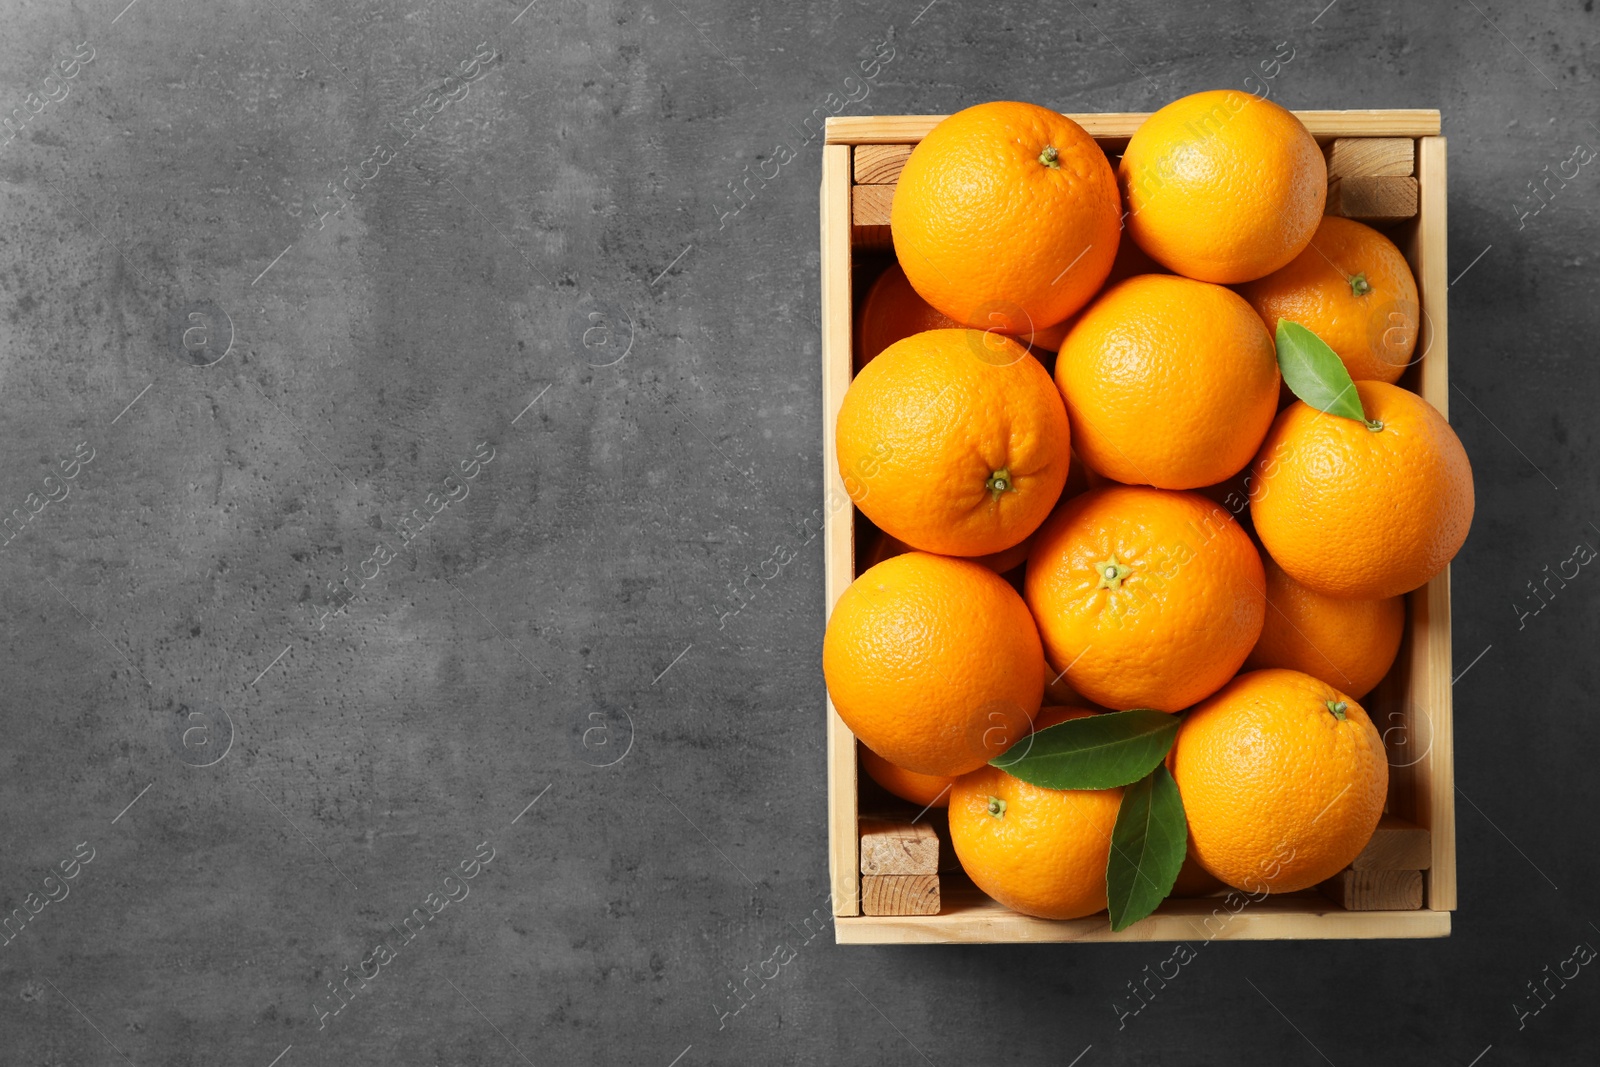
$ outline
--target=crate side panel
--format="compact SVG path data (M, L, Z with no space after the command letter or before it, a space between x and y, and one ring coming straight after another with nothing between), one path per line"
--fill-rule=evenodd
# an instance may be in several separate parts
M1413 632L1411 701L1427 713L1431 743L1427 757L1418 764L1415 786L1416 821L1430 829L1434 862L1428 873L1427 907L1447 911L1457 907L1453 755L1452 656L1449 568L1411 597L1417 620ZM1447 418L1449 412L1447 292L1448 288L1446 139L1426 136L1418 142L1417 170L1422 189L1415 250L1419 293L1424 315L1426 354L1421 363L1419 393Z
M1167 901L1155 914L1118 933L1112 933L1104 916L1059 922L1020 915L987 898L961 879L949 879L939 916L855 917L836 921L836 938L842 944L1095 942L1187 942L1193 945L1214 941L1432 938L1448 936L1452 917L1445 911L1349 912L1318 896L1271 898L1230 908L1225 898Z
M850 234L851 149L845 145L824 146L821 193L822 343L825 593L828 615L853 576L853 510L835 462L835 419L851 377L852 297ZM830 880L835 916L859 915L858 833L855 740L829 700L827 704L827 744Z
M1429 109L1389 109L1385 110L1314 110L1293 112L1314 136L1323 141L1344 137L1420 137L1438 135L1440 128L1440 112ZM916 144L946 115L916 116L832 116L826 122L826 139L829 144ZM1066 113L1092 136L1109 139L1130 137L1150 113L1114 113L1084 114Z

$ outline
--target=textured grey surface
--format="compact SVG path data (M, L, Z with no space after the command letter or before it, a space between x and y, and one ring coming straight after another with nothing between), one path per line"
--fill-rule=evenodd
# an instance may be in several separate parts
M1583 167L1536 216L1528 185L1600 138L1594 3L1275 4L601 3L313 3L5 2L0 110L31 116L0 152L0 512L31 516L1 551L0 910L41 908L0 951L0 1064L1015 1063L1556 1063L1591 1057L1600 974L1548 980L1596 929L1594 578L1584 570L1535 615L1528 585L1600 535L1594 467L1600 161ZM1170 955L1165 945L840 949L810 916L825 909L821 552L804 523L821 501L816 142L801 143L813 109L929 114L1007 96L1079 111L1150 109L1191 90L1239 85L1285 40L1295 51L1272 90L1289 107L1438 106L1450 145L1452 413L1477 469L1478 521L1454 571L1461 906L1448 941L1210 945L1135 1016L1127 986ZM780 549L796 558L746 603L732 591ZM738 213L727 189L749 163L777 173ZM366 962L371 977L336 1016L331 986ZM730 982L779 970L736 1016ZM886 41L894 53L870 82L846 80ZM328 187L348 174L358 194L336 215Z

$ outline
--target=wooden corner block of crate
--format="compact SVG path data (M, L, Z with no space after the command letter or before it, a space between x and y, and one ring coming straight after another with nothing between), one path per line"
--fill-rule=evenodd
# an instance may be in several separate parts
M1396 911L1421 909L1423 900L1423 877L1419 870L1357 870L1347 869L1319 886L1322 893L1348 911Z
M866 875L862 877L861 902L863 914L869 916L891 916L936 915L940 913L940 877L936 874L913 875Z
M925 823L863 815L860 821L860 871L863 876L906 875L937 875L939 867L939 839L932 827Z
M851 187L851 217L852 245L859 247L889 247L892 243L890 229L890 217L895 185L860 185Z
M1359 176L1334 179L1329 185L1325 213L1364 221L1389 222L1409 219L1418 215L1419 199L1419 184L1414 176Z
M1386 176L1412 176L1415 166L1415 141L1410 138L1356 137L1352 138L1337 138L1331 141L1326 150L1328 177L1330 181L1348 177Z
M855 183L891 185L896 183L905 164L911 153L913 146L908 144L862 144L853 149L853 174Z
M1353 871L1382 871L1427 870L1432 864L1432 845L1429 831L1397 816L1384 814L1368 844L1350 865Z

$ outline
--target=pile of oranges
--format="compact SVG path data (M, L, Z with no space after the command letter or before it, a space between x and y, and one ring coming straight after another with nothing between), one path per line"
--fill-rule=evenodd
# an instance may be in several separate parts
M996 101L943 119L909 155L892 204L895 265L877 281L859 313L855 376L836 419L837 464L851 499L882 537L861 556L871 563L835 604L824 639L823 670L834 707L862 744L865 770L888 790L919 805L947 804L953 848L972 881L998 901L1028 914L1065 920L1107 909L1107 866L1123 789L1045 788L1007 771L1029 740L1096 715L1142 708L1179 717L1174 742L1153 774L1171 775L1187 822L1183 886L1294 892L1334 876L1364 848L1384 808L1389 771L1380 735L1358 702L1387 674L1401 644L1406 594L1441 573L1465 541L1474 508L1470 464L1446 419L1398 381L1418 353L1419 293L1405 258L1385 235L1356 221L1323 215L1328 177L1321 149L1293 113L1255 96L1219 90L1181 98L1147 118L1116 162L1072 119L1033 104Z

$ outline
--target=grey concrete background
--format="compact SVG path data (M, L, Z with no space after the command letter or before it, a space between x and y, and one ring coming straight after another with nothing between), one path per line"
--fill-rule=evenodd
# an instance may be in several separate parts
M30 919L0 950L0 1064L898 1064L1571 1063L1592 1060L1600 974L1546 982L1596 929L1594 579L1584 571L1539 609L1529 589L1585 541L1600 546L1595 470L1597 161L1535 202L1530 186L1600 137L1594 3L971 3L468 2L5 1L0 86L19 131L0 148L0 508L21 531L1 549L0 910ZM1477 525L1454 569L1461 904L1452 938L1440 942L1211 945L1135 1017L1115 1010L1167 946L840 948L817 926L825 907L821 552L803 523L821 503L816 212L819 148L796 131L837 92L855 113L937 113L993 98L1025 98L1072 111L1151 109L1192 90L1240 85L1287 40L1295 53L1271 86L1288 107L1438 106L1449 138L1453 415L1478 475ZM797 152L741 211L727 186L783 143ZM330 984L360 970L381 940L393 954L337 1014ZM797 557L742 608L732 589L782 547ZM735 1016L730 984L776 956L780 972ZM858 64L888 42L894 53L861 96ZM429 897L440 911L409 941L399 927Z

